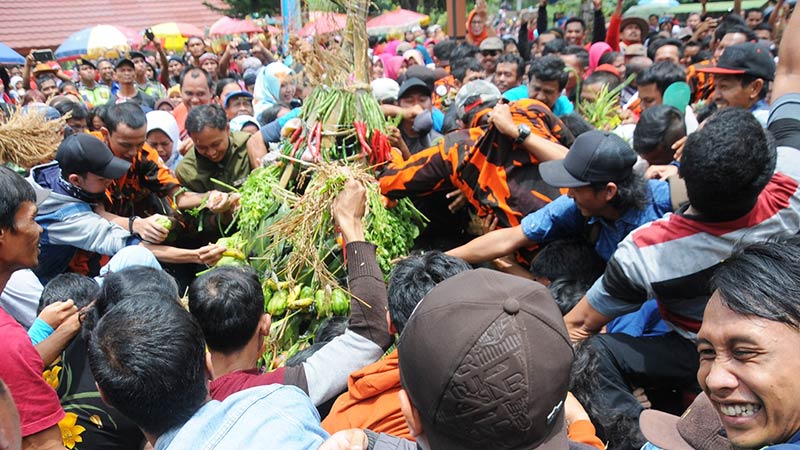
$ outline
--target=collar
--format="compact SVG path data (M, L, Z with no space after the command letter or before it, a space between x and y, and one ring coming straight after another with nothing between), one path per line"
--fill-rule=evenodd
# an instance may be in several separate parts
M102 202L105 197L105 191L101 193L95 194L90 193L77 186L74 185L65 180L59 175L57 179L58 181L58 191L64 191L62 193L69 196L87 203L94 204Z
M634 208L630 208L617 219L612 222L608 219L598 216L593 216L587 219L587 223L591 225L598 222L604 225L616 227L619 224L627 224L636 227L640 226L640 217L643 212Z
M766 101L762 98L753 105L750 109L751 112L762 110L769 110L769 106Z

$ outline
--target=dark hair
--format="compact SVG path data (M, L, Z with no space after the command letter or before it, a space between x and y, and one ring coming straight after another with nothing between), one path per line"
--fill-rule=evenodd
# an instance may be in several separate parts
M25 202L36 203L36 196L32 186L22 177L11 169L3 165L0 165L0 192L3 192L0 196L0 230L5 230L16 231L15 217L21 206Z
M596 70L583 81L583 86L595 85L596 84L603 85L607 86L608 92L616 88L621 84L621 80L618 76L613 73L606 71L602 70L598 71Z
M757 38L753 30L743 22L741 18L737 19L732 18L739 15L729 14L721 26L719 26L715 32L715 39L718 41L728 34L744 34L746 37L746 41L755 41Z
M87 119L89 115L89 111L83 105L76 102L69 100L64 101L51 103L52 107L56 109L61 115L63 117L68 113L72 113L71 118L76 120Z
M668 61L662 61L653 64L642 72L637 79L637 86L656 84L656 87L662 95L670 85L677 82L686 80L686 73L683 67Z
M766 30L772 32L773 30L772 26L767 22L760 22L754 29L755 31L760 30Z
M602 55L598 61L598 65L608 64L613 65L616 60L623 54L619 52L610 51L612 52L607 52ZM588 58L588 51L587 56Z
M589 55L588 51L584 48L580 46L576 45L570 45L565 47L560 54L562 55L575 55L580 65L584 68L589 67ZM614 51L609 53L615 53ZM613 59L611 61L613 64ZM606 56L607 54L602 55ZM602 62L602 56L601 59Z
M196 320L176 302L169 298L154 296L149 292L143 293L134 288L115 306L101 318L92 332L87 347L88 361L95 379L107 402L131 420L145 432L157 436L188 421L205 402L208 395L205 359L205 344L202 331Z
M193 107L185 119L185 128L188 133L197 133L208 127L219 130L225 130L228 124L227 116L225 110L219 105L214 103Z
M565 40L561 38L557 38L546 43L543 47L541 53L543 56L560 54L566 49L567 45Z
M271 106L263 111L258 118L260 125L263 126L268 124L278 119L278 116L281 110L289 107L281 103L278 103Z
M684 149L679 172L686 184L687 192L691 205L711 220L731 220L742 216L752 209L760 193L772 177L776 163L776 151L774 141L750 112L739 108L724 108L707 119L703 127L688 136Z
M650 43L647 50L648 57L655 60L655 55L658 49L665 46L675 46L678 50L679 56L682 57L684 53L684 44L680 40L671 38L663 38L661 39L657 39Z
M456 60L451 61L451 72L454 78L463 83L467 73L467 71L480 72L484 70L480 63L475 58L472 57L468 58Z
M559 117L565 126L572 134L576 138L582 134L589 131L595 130L596 128L583 118L580 114L573 112Z
M585 238L568 238L553 241L545 245L536 255L531 263L530 272L535 276L553 281L558 280L572 280L579 281L590 286L595 280L601 276L605 268L605 262Z
M752 13L758 13L762 15L762 17L764 16L764 12L760 9L756 8L752 8L745 10L745 12L744 17L747 18Z
M564 89L568 81L569 75L565 70L565 63L556 55L548 55L537 59L532 62L528 74L529 80L533 80L534 77L541 82L558 81L559 89Z
M241 88L237 80L233 78L222 78L216 82L214 91L216 97L220 98L220 100L225 100L221 98L222 92L225 87L230 84L236 84L241 90Z
M642 210L649 204L651 200L646 181L641 175L634 172L624 179L619 181L613 181L617 187L617 192L613 198L609 201L609 205L619 211L626 211L630 209ZM592 186L596 193L607 188L607 183L593 183Z
M473 58L480 53L479 47L472 44L466 43L461 43L455 47L452 51L451 56L451 67L453 60L459 60L467 58Z
M99 298L101 292L100 287L94 279L81 274L73 273L62 273L53 278L45 285L39 300L39 305L37 310L37 314L41 312L43 308L57 301L65 301L71 298L78 309L82 308Z
M101 288L101 293L94 306L87 315L84 321L83 334L85 338L89 339L89 334L98 320L131 292L135 291L154 295L163 298L169 298L178 303L180 295L175 279L165 271L146 266L131 266L117 272L110 272L104 278Z
M725 260L712 277L711 284L712 288L717 290L724 305L738 314L758 317L783 323L796 330L800 329L800 302L796 302L800 296L800 238L793 236L739 247Z
M581 300L593 283L585 281L565 278L558 278L551 281L547 287L563 315L565 315L571 311L577 303Z
M110 134L115 132L120 124L124 124L131 129L137 129L145 127L147 123L145 114L137 103L130 102L126 102L118 104L110 105L106 111L102 116L103 121Z
M251 268L224 266L212 270L192 282L188 292L190 312L194 315L203 330L209 348L213 351L230 354L244 347L253 336L264 313L264 296L258 277Z
M71 81L62 81L62 82L59 87L59 93L64 93L66 89L67 88L71 86L74 87L76 87L75 83Z
M190 65L190 66L185 67L180 76L179 84L183 87L184 79L188 76L194 79L202 75L206 80L207 85L209 92L214 92L213 80L207 71L206 71L200 67L195 67Z
M567 19L565 23L564 24L564 28L565 30L567 26L572 23L579 23L582 27L583 30L586 30L586 24L584 20L578 17L572 17L568 19Z
M633 150L640 155L649 153L660 148L670 149L673 144L679 139L686 136L686 128L683 114L675 108L669 105L662 104L648 108L647 110L643 111L637 124L634 130L633 139Z
M553 34L558 39L562 39L563 41L564 36L564 32L561 28L555 27L549 29L545 32L548 33Z
M450 61L452 57L453 52L457 45L455 40L448 39L440 42L436 43L433 48L433 53L436 58L440 60L446 61Z
M502 40L503 44L504 51L507 46L512 45L515 47L518 53L520 52L519 46L516 40L515 40L511 38L506 38Z
M520 57L515 54L502 54L498 59L497 64L506 63L516 64L517 68L516 73L516 78L520 79L524 76L525 68L525 64L521 57Z
M95 117L99 117L101 121L105 124L104 115L108 109L108 105L98 105L88 112L87 119L87 126L90 131L100 131L94 128L93 122Z
M744 74L742 75L734 75L739 78L742 87L745 88L757 80L761 78L763 82L762 87L759 93L759 99L765 99L769 91L770 81L756 76Z
M461 259L447 255L439 251L432 251L419 256L412 256L397 263L391 272L387 291L389 316L398 333L402 332L411 314L416 306L431 289L444 280L464 271L471 269L470 265Z

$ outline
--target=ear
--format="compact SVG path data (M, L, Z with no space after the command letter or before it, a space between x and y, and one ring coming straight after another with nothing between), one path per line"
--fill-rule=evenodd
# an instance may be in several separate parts
M80 185L82 181L80 176L76 174L70 174L67 179L68 182L73 185Z
M214 371L212 363L211 355L209 351L205 351L205 362L207 375L207 379L212 380L216 378L214 374Z
M612 182L609 182L606 187L604 194L605 200L608 202L612 200L616 194L618 189L616 184Z
M100 130L101 136L102 134L103 139L108 146L109 143L109 139L110 135L109 130L105 127L101 127Z
M269 314L264 313L261 317L258 324L258 332L262 337L266 337L270 335L271 317Z
M386 311L386 314L387 328L390 335L394 335L398 333L398 332L391 319L389 311Z
M757 99L760 94L764 86L764 80L759 78L751 83L748 87L750 99Z
M411 435L416 438L420 436L424 433L423 426L420 418L419 413L411 403L409 398L405 390L401 389L398 393L401 409L402 412L410 431Z

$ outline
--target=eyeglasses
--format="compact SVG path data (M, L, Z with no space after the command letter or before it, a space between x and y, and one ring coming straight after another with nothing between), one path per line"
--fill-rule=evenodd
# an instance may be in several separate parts
M481 52L483 56L492 56L492 57L496 56L501 52L498 50L484 50Z

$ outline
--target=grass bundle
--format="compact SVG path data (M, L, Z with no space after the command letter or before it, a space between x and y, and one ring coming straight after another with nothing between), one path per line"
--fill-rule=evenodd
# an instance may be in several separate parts
M29 169L37 165L52 161L62 138L62 131L66 122L65 118L54 120L45 120L44 112L32 111L23 112L17 109L4 124L0 125L0 164L11 162L25 169Z

